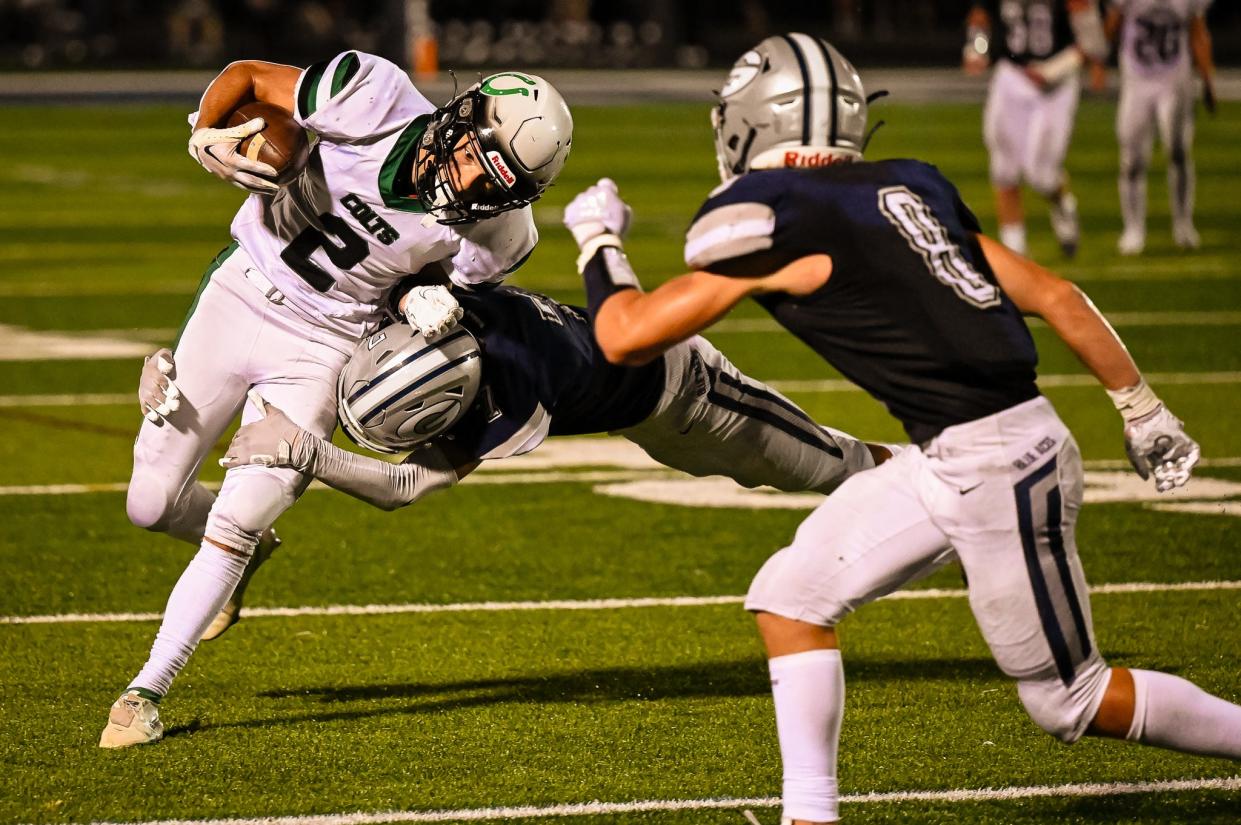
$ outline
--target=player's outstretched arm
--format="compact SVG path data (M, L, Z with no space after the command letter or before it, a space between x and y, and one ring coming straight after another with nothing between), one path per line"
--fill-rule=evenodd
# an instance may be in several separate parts
M564 221L582 250L577 264L585 282L588 306L594 325L596 338L606 358L612 363L633 366L644 365L675 344L711 326L745 297L765 292L782 291L806 295L824 284L831 273L831 259L825 255L814 255L791 262L776 271L751 277L728 277L700 270L674 277L650 293L644 293L621 245L633 212L619 196L615 183L604 178L575 197L565 210Z
M979 243L1002 289L1023 313L1036 315L1046 322L1105 387L1125 422L1126 451L1136 471L1145 479L1154 474L1158 491L1163 492L1186 483L1200 456L1198 444L1185 433L1182 422L1171 414L1146 383L1119 336L1086 295L1075 285L991 239L979 234Z
M432 445L412 453L403 464L395 464L343 450L297 426L278 408L272 406L251 389L250 402L262 413L262 417L241 427L235 435L219 465L229 469L250 465L291 468L306 473L330 486L382 509L394 510L412 503L431 492L453 486L479 464L467 457L451 455L452 450Z

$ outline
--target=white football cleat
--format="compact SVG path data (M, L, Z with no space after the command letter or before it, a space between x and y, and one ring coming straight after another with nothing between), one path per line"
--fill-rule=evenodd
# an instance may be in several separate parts
M200 637L202 641L210 641L217 638L239 621L245 591L254 573L283 542L270 527L262 536L232 595Z
M1065 192L1058 201L1052 204L1050 210L1050 220L1051 226L1063 253L1066 258L1073 258L1077 250L1080 234L1080 228L1076 196L1069 192Z
M152 743L162 738L164 734L164 728L159 716L158 703L140 696L137 690L130 689L123 694L111 706L108 723L101 734L99 744L100 748L121 748Z
M1142 253L1145 245L1145 236L1144 232L1134 229L1126 229L1119 238L1117 245L1118 253L1124 256L1134 256Z
M1188 249L1192 250L1200 248L1201 243L1200 236L1191 222L1187 221L1175 223L1173 227L1173 235L1176 246L1182 249Z

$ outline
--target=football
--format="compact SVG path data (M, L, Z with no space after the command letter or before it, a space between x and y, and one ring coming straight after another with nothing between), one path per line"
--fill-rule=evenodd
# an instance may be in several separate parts
M237 150L250 159L269 164L277 171L277 184L285 185L295 178L303 169L309 156L310 146L306 132L292 117L289 113L277 105L256 101L241 105L230 114L227 124L230 127L239 125L259 116L267 123L263 130L243 140Z

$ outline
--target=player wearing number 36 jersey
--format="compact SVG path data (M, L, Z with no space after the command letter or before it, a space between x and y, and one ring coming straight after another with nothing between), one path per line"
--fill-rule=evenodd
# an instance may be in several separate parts
M275 543L269 527L304 491L308 478L288 468L247 467L228 472L217 496L194 480L205 456L237 414L251 421L259 412L244 403L248 389L256 388L306 430L325 437L335 429L335 380L356 342L372 330L395 282L437 262L460 288L500 281L528 257L538 239L528 206L550 185L563 165L571 142L572 120L560 94L542 78L514 71L488 76L437 110L398 67L379 57L351 51L306 69L254 61L230 64L207 88L196 114L189 152L209 171L251 192L231 224L234 241L211 265L173 352L162 351L148 363L140 393L147 416L136 441L127 505L133 523L201 546L172 593L148 662L115 706L100 745L118 747L158 740L161 730L154 708L201 638L214 638L235 619L239 596L230 600L252 557L267 554ZM261 119L222 129L237 106L253 100L278 105L318 138L303 172L282 188L273 182L275 170L238 153L239 142L265 127ZM453 324L462 311L442 286L437 300L421 301L409 321L430 336Z

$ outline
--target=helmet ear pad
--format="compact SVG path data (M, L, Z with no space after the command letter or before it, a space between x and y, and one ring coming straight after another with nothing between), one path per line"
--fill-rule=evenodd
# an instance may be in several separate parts
M431 343L405 323L394 323L359 343L338 379L337 392L338 415L343 430L356 444L379 453L405 452L451 429L472 406L481 385L482 361L478 342L469 331L459 326Z

